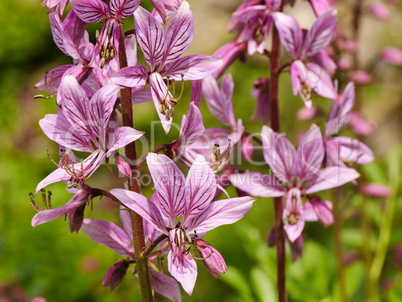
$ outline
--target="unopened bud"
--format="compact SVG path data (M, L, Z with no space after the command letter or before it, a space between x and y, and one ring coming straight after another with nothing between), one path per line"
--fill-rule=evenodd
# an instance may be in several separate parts
M103 282L103 286L106 287L110 287L111 291L118 287L123 280L126 274L127 270L129 266L129 262L125 259L121 259L112 266L106 273Z
M227 271L228 269L224 260L221 254L215 249L205 241L201 239L196 239L194 245L196 249L200 254L203 259L202 260L207 270L216 278Z

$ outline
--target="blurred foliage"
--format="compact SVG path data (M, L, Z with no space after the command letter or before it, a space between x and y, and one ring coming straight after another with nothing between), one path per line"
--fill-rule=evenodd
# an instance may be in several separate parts
M94 301L139 301L138 280L130 273L119 288L112 292L102 286L103 275L120 257L105 247L95 244L82 233L70 234L66 222L61 218L33 229L29 223L35 212L30 205L28 193L34 191L36 184L55 168L46 155L46 147L54 157L57 153L57 145L47 139L38 126L38 121L47 113L55 113L54 100L33 100L32 96L38 93L31 88L43 76L44 71L68 61L54 45L50 32L45 8L40 7L38 0L15 0L0 2L0 138L0 301L8 291L20 296L14 301L27 301L36 296L44 296L49 302ZM402 172L400 164L395 164L402 158L401 147L391 154L389 141L396 145L400 134L400 124L401 100L394 83L400 81L401 71L393 67L380 64L374 68L375 82L363 89L366 112L380 122L379 129L367 143L388 160L378 160L361 168L367 180L390 185L394 193L389 199L367 198L367 213L370 225L369 238L362 230L360 223L362 197L351 183L342 190L342 207L345 219L342 238L347 259L345 270L350 301L364 301L366 287L373 262L381 272L373 285L382 301L398 302L402 300L402 218L401 182L399 176ZM206 240L223 254L230 269L218 281L208 274L200 262L198 280L192 298L183 292L183 301L274 301L276 296L276 276L275 249L266 247L267 233L274 224L272 199L260 198L245 218L235 225L223 226L207 235ZM305 230L305 247L303 257L293 264L288 254L287 281L290 301L340 301L337 281L333 234L333 227L325 228L318 223L308 223ZM259 77L267 76L266 58L249 58L246 66L238 62L231 67L235 82L234 105L237 117L242 118L249 131L259 133L261 123L248 121L254 110L255 100L250 94L253 81ZM295 113L302 105L301 100L291 94L288 76L281 76L281 118L282 128L289 138L296 142L295 135L309 127L309 123L296 120ZM135 113L136 129L155 133L156 145L176 139L180 130L174 127L166 138L159 124L149 124L157 119L153 104L137 105ZM94 203L94 210L85 214L90 217L107 218L117 222L116 205L109 201L96 199ZM110 188L123 185L118 176L108 177L105 168L96 173L89 183ZM62 205L72 197L60 183L51 187L54 207ZM181 115L187 113L190 85L186 83L186 94L178 104L174 122L180 125ZM209 127L220 127L219 123L209 114L206 105L202 103L205 124ZM317 97L313 100L325 113L331 103ZM141 152L145 154L153 148L144 142ZM323 197L332 200L332 192L324 192ZM370 256L369 263L365 261L364 254L367 249ZM315 120L320 126L325 121L325 116ZM210 52L214 51L220 45L210 45ZM384 143L380 139L390 137L390 131L394 135ZM232 187L228 191L231 196L236 194ZM205 47L205 41L193 41ZM257 168L262 171L268 169L265 165ZM256 159L262 159L261 154L254 154ZM393 83L390 94L386 88ZM91 34L98 26L92 25ZM165 300L158 296L158 301Z

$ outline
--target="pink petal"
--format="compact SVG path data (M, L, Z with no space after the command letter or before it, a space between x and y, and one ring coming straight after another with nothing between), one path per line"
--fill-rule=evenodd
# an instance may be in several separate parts
M169 23L166 29L166 47L165 56L164 60L165 64L175 60L187 49L191 42L193 38L193 16L191 11L190 11L188 2L184 1L179 8L177 12Z
M117 18L126 18L133 14L136 9L138 8L140 1L141 0L111 0L109 5L110 9L110 12Z
M134 14L134 18L136 30L137 40L144 54L145 59L151 67L152 71L154 71L155 67L162 63L163 57L165 53L166 46L165 38L165 34L162 26L148 11L141 7L138 7Z
M188 221L188 226L187 233L191 233L195 230L198 233L205 233L219 226L227 224L231 224L239 220L244 217L246 213L250 210L253 203L255 199L251 197L240 197L236 198L232 198L223 200L220 200L210 203L207 209L198 216Z
M243 191L251 195L265 197L278 197L284 195L284 189L283 187L276 178L269 175L257 172L247 172L245 173L238 173L230 175L230 180L234 186Z
M218 85L215 79L211 76L209 76L203 80L203 84L202 89L204 97L207 103L208 107L211 112L218 120L224 124L235 128L236 124L236 120L233 109L232 101L232 97L234 85L232 76L229 74L224 76L222 80L221 89L219 89Z
M312 63L308 63L307 66L308 70L307 81L310 87L314 88L314 91L318 94L326 98L334 99L338 96L331 78L326 71L316 64Z
M44 77L33 87L38 90L43 90L53 94L56 92L60 84L62 77L67 70L68 70L75 65L61 65L48 71Z
M161 231L166 233L165 224L163 219L159 210L153 202L142 195L135 192L123 189L113 189L109 192L112 194L125 206L134 211L141 216L155 227Z
M298 219L298 221L294 224L287 224L289 223L284 224L284 229L288 238L291 243L295 242L297 238L301 235L304 228L305 222L303 219Z
M345 88L344 92L336 99L333 102L326 126L326 134L327 136L338 133L340 129L341 129L346 125L349 120L351 115L351 111L354 103L355 95L354 85L351 81Z
M104 86L94 94L89 102L88 110L87 115L87 120L88 126L91 130L91 135L96 137L101 143L106 148L106 137L109 126L109 121L115 105L117 98L117 93L119 92L119 88L114 85L107 85ZM112 120L111 123L115 123Z
M331 0L309 0L314 11L316 15L316 16L320 16L333 7L332 6Z
M134 251L131 240L125 232L120 228L114 224L108 221L93 219L84 219L83 223L81 227L84 232L93 240L98 243L104 245L119 254L130 258L134 258Z
M175 279L158 272L151 270L150 271L150 276L151 286L154 291L163 296L174 302L181 302L182 300L181 296L180 289Z
M328 167L315 174L315 178L312 178L306 186L306 193L308 194L340 186L355 179L360 176L354 169L342 167Z
M142 66L130 66L121 69L116 73L110 76L110 78L113 82L122 86L129 87L138 87L136 86L144 87L146 83L146 81L148 77L148 71Z
M96 23L108 16L109 8L105 3L100 0L70 0L72 6L74 11L81 20L87 23Z
M88 134L85 136L79 135L67 120L60 110L58 114L47 114L44 118L39 121L39 125L47 137L61 145L69 149L86 152L92 152L93 148L89 140Z
M106 155L108 157L110 156L112 152L123 147L136 140L140 138L144 133L145 132L138 131L132 128L128 127L118 127L113 134L112 138L109 142L108 151Z
M365 164L370 162L374 160L374 156L372 150L366 145L358 140L351 137L346 137L340 136L331 138L338 143L340 148L340 157L343 161L348 162L355 162L359 164Z
M332 38L335 31L337 21L336 17L337 13L335 9L331 9L316 19L311 28L307 33L304 41L303 50L303 54L306 56L311 56L317 53L321 50L325 48L330 42Z
M190 295L192 294L195 284L197 276L197 267L196 263L194 259L190 259L184 254L177 255L169 251L168 258L168 269L170 273L176 280L180 282L184 290Z
M325 49L323 49L311 56L310 57L311 61L317 64L322 67L325 71L332 75L333 74L334 74L337 68L337 67L336 63L332 60L328 53Z
M274 132L272 129L264 125L262 130L261 135L263 146L263 152L264 158L272 170L275 175L280 181L288 183L292 182L297 170L297 162L296 151L293 145L286 138L279 134Z
M43 188L49 185L50 184L61 181L68 181L71 177L71 175L67 173L65 169L59 168L57 169L51 173L46 177L38 184L36 188L35 193L36 194Z
M159 208L164 216L168 218L171 223L171 227L174 227L176 223L176 219L182 214L185 206L185 180L183 174L171 159L164 155L158 155L154 153L149 153L147 157L147 164L152 177L159 201Z
M41 224L51 221L67 214L79 207L85 204L89 201L90 195L86 190L79 190L77 194L69 201L63 206L53 209L43 210L37 213L33 218L31 223L33 227L35 227Z
M65 116L72 126L72 127L79 135L86 136L91 136L92 132L87 120L88 105L89 101L87 96L84 90L78 83L76 79L73 75L65 75L62 79L59 89L59 91L62 101L62 109Z
M303 43L303 34L301 29L297 21L292 17L279 12L275 12L271 14L273 16L275 25L279 33L281 42L282 44L291 56L296 57L299 53L302 47Z
M303 138L298 147L297 152L299 158L299 162L300 166L298 171L300 181L307 180L314 174L318 172L323 162L325 153L324 148L323 140L319 129L314 123L304 135Z
M198 107L194 103L190 103L190 107L187 115L184 115L182 119L180 131L180 145L183 147L190 145L196 141L200 135L204 132L205 128L203 122L201 113Z
M186 178L186 204L183 215L184 225L186 225L186 221L198 215L202 212L208 207L215 195L217 185L216 184L215 174L208 164L205 159L202 155L198 155L196 159L193 163L190 169Z
M202 79L211 74L219 68L222 64L222 59L212 56L200 54L195 55L191 55L180 58L170 63L166 64L165 69L166 67L165 73L164 71L163 76L169 76L174 79L178 81L183 80L197 80ZM184 77L181 76L184 75Z

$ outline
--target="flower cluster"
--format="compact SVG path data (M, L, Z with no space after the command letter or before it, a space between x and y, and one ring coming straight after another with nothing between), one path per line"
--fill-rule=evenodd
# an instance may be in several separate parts
M246 195L274 198L282 207L274 232L285 232L291 244L301 239L306 221L320 221L325 227L333 223L332 203L315 194L354 181L360 175L350 164L366 164L375 158L368 146L353 137L339 136L339 132L353 119L352 109L355 98L355 85L350 81L341 93L333 76L337 68L329 47L336 37L337 13L329 1L310 1L317 18L309 29L302 29L293 16L283 13L283 7L290 2L275 0L245 0L233 14L229 29L236 36L211 55L201 54L183 55L193 40L193 15L188 2L179 0L151 0L154 9L150 12L140 6L140 0L68 0L48 1L42 4L47 7L54 41L63 53L72 58L72 64L54 67L35 87L51 94L45 98L56 97L56 113L46 115L39 123L45 135L60 146L59 161L50 160L58 167L39 183L36 190L44 196L44 210L36 203L32 193L31 200L37 212L31 223L36 226L65 215L69 218L70 232L82 230L96 242L106 246L125 258L118 261L106 273L104 285L114 289L121 283L130 267L136 266L141 288L148 287L174 301L182 301L178 281L188 294L192 295L197 276L197 260L201 260L212 275L216 278L228 270L223 256L203 238L210 231L221 225L231 224L243 218L251 208L255 199ZM300 138L297 150L289 139L280 134L278 104L278 76L288 69L293 93L300 96L306 108L298 113L301 120L312 119L319 113L312 104L316 94L333 101L324 132L314 123ZM266 56L270 62L270 76L255 79L252 95L257 98L253 119L263 123L261 132L254 134L247 131L242 119L236 117L234 101L236 97L234 76L226 72L233 62L255 55ZM165 133L170 131L174 116L174 109L179 101L189 108L182 119L179 137L173 142L159 146L142 158L136 158L135 141L148 134L133 128L132 113L138 103L152 101ZM122 228L111 222L85 218L85 208L97 196L106 196L119 204ZM113 162L119 174L125 176L124 186L107 190L94 187L88 180L103 163L111 169ZM46 186L59 181L65 182L68 191L75 195L66 204L53 209L44 190ZM263 152L265 171L244 171L231 157L237 147L239 155L250 162L258 151L257 144ZM142 164L148 168L155 190L151 197L141 193L139 180ZM201 95L212 115L224 126L206 129L200 105ZM101 23L94 45L85 28L89 23ZM166 256L171 277L164 274L157 260ZM135 28L124 32L123 25L127 17L134 17ZM184 100L185 81L192 81L191 100ZM232 183L240 196L232 199L225 190ZM279 49L281 45L286 49L283 66L279 66ZM137 49L141 52L147 66L137 64ZM183 163L188 172L185 178L176 161ZM272 32L271 49L266 46ZM216 199L222 192L226 199ZM363 125L361 120L355 121L355 125Z

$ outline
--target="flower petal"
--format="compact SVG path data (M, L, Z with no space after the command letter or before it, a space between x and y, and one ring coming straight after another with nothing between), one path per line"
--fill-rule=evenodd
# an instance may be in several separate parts
M165 66L166 70L163 74L163 76L169 76L176 80L197 80L202 79L211 74L219 68L222 64L222 59L213 56L200 54L194 54L196 55L191 55L180 58L170 63ZM184 78L181 76L184 75Z
M138 8L140 1L141 0L111 0L109 5L110 9L110 12L117 18L126 18L133 14L136 9Z
M59 168L57 169L51 173L46 177L38 184L36 188L35 193L36 194L43 188L49 185L50 184L61 181L68 181L71 177L71 175L67 173L65 169Z
M208 207L215 195L217 185L214 173L205 159L202 155L198 155L196 159L193 163L190 169L186 178L186 204L183 215L183 224L186 225L187 220L198 215L202 212Z
M63 112L65 116L77 133L79 135L88 136L92 136L92 132L87 120L88 105L89 101L87 96L83 88L79 84L76 79L73 75L68 74L63 77L59 89L59 93L61 97L62 102L61 103Z
M130 258L134 258L134 251L131 240L125 232L119 227L112 223L108 221L93 219L84 219L83 223L81 227L84 232L93 240L98 243L104 245L119 254Z
M185 147L186 145L190 145L195 142L204 131L205 129L201 113L198 107L191 102L189 110L187 114L183 116L181 124L179 140L180 147Z
M170 62L178 58L187 49L191 42L193 38L193 16L190 10L189 5L187 1L183 1L177 12L172 19L168 25L166 29L166 48L164 60L165 64Z
M232 75L228 74L222 78L221 90L220 90L216 81L212 76L209 76L203 80L202 90L209 109L214 116L221 122L226 125L236 128L236 120L233 109L232 101L232 97L234 86Z
M165 297L174 302L181 302L182 300L179 285L178 287L177 281L173 278L161 273L151 270L150 271L150 280L152 289L159 294Z
M126 87L135 87L140 86L144 87L146 83L146 81L148 77L148 73L144 66L130 66L121 69L116 73L110 76L110 78L113 82Z
M148 11L141 7L138 7L134 14L135 23L137 39L140 46L144 54L144 58L151 67L153 72L156 66L162 63L162 60L165 53L165 34L162 25Z
M163 219L159 210L153 202L142 195L135 192L123 189L113 189L109 192L112 194L124 205L135 212L149 222L156 228L162 232L166 233L165 225Z
M234 186L243 191L251 195L265 197L278 197L284 195L284 188L276 178L269 175L257 172L248 172L244 173L238 173L230 175L230 180Z
M311 56L317 53L324 48L329 44L332 38L335 31L337 20L337 13L335 9L331 9L316 19L309 31L308 31L304 40L303 51L303 55L307 56Z
M74 128L73 128L60 109L58 114L47 114L44 118L39 121L39 125L47 137L68 149L85 152L92 152L93 148L89 140L88 136L78 135Z
M176 280L180 282L184 290L190 295L192 294L195 284L197 276L197 267L196 263L194 259L190 259L184 254L178 254L180 255L175 254L170 251L168 255L168 269L170 273Z
M351 81L345 88L344 92L335 99L333 101L326 126L326 136L339 133L340 129L341 129L346 125L349 120L351 115L351 111L354 103L355 95L354 85Z
M176 223L176 219L182 214L185 206L185 180L183 174L172 160L166 156L161 154L149 153L147 157L147 164L153 180L159 202L158 206L162 214L169 219L171 223L170 227L174 227Z
M297 160L296 151L293 145L283 136L275 132L270 128L264 125L261 134L262 141L264 158L277 178L283 182L290 183L292 182L297 170Z
M198 216L192 219L188 222L188 226L187 233L191 233L195 230L200 234L205 233L219 226L227 224L231 224L239 220L244 217L247 212L251 209L252 204L255 200L254 198L246 196L248 197L229 198L231 199L220 200L210 203L207 209Z
M53 209L43 210L37 213L33 218L31 223L33 227L51 221L67 214L79 207L87 203L90 197L90 196L86 190L79 190L77 194L69 201L63 206Z
M310 128L304 135L298 147L297 151L299 159L299 169L298 173L300 181L308 180L312 175L318 172L323 162L325 153L324 148L323 140L319 129L314 123Z
M108 16L109 9L107 5L103 1L99 0L70 0L70 2L74 11L81 20L87 23L96 23Z
M340 157L343 161L348 162L355 162L359 164L365 164L370 162L374 160L374 156L372 150L366 145L358 140L351 137L345 137L341 136L330 139L338 143L340 150Z
M115 130L115 131L111 140L109 143L108 151L106 155L108 157L110 156L112 152L125 146L141 137L144 133L145 132L138 131L130 127L120 127Z
M303 43L303 35L302 30L297 22L294 18L283 13L275 12L271 14L273 17L275 25L279 33L280 39L282 44L291 56L296 57L299 53L302 47Z
M318 172L307 184L306 187L306 193L308 194L340 186L355 179L360 176L354 169L342 167L328 167Z
M87 117L87 123L91 130L92 137L95 137L99 141L103 148L106 148L107 132L108 128L112 126L108 124L115 105L117 99L117 95L119 88L114 85L106 85L99 90L94 94L89 102ZM114 123L112 120L110 124Z

